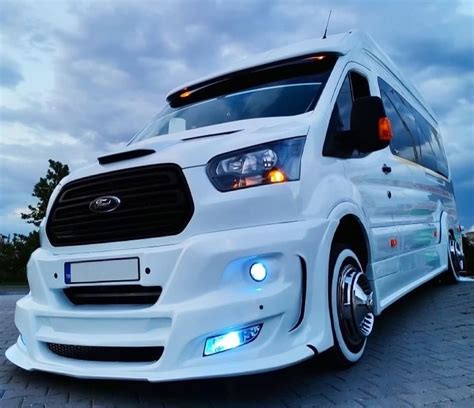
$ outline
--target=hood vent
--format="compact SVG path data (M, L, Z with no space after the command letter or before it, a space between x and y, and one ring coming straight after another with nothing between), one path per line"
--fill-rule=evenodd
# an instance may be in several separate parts
M155 153L155 150L151 149L136 149L138 150L133 150L114 154L100 157L99 156L98 160L101 165L127 160L131 159L146 156Z

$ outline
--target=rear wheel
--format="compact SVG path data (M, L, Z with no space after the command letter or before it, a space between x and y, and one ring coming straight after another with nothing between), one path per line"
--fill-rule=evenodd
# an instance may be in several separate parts
M453 233L450 231L448 242L448 269L445 273L445 280L449 283L456 283L460 281L464 267L464 257L460 246L458 242L455 238Z
M332 325L334 340L335 344L332 353L336 364L341 367L348 367L356 363L362 356L366 346L367 338L372 331L374 323L373 306L373 292L359 260L356 254L349 247L337 245L332 250L330 264L329 294Z

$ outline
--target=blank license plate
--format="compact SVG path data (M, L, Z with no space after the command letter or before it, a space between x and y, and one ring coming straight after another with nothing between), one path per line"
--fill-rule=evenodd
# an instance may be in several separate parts
M140 277L139 266L139 258L123 258L117 259L95 261L75 262L66 262L64 266L65 270L65 284L86 283L117 282L132 281L138 281Z

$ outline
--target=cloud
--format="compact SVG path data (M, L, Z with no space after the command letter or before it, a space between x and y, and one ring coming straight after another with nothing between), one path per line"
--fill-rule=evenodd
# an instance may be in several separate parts
M22 220L14 221L15 208L20 208L31 202L30 193L35 182L45 172L48 158L61 159L75 169L96 158L100 153L128 140L160 110L168 90L184 82L211 73L253 54L322 35L329 9L333 9L329 33L343 32L353 28L365 29L378 41L422 93L437 114L450 161L458 198L461 217L466 225L474 224L474 205L469 205L472 188L473 117L474 81L472 6L471 1L408 3L396 1L368 2L294 0L228 1L220 0L98 1L57 2L53 1L29 2L3 0L0 16L0 42L2 46L2 64L8 68L1 80L0 122L0 212L12 216L0 218L0 228L12 232L25 226Z
M13 89L17 87L24 79L22 74L20 68L17 63L2 58L0 61L0 86L3 87Z
M474 8L473 4L471 0L460 0L455 10L459 13L470 17L474 17Z

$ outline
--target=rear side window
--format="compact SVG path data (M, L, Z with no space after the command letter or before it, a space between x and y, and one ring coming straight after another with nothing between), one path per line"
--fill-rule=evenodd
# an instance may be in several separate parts
M418 163L423 166L446 176L448 175L448 166L446 157L439 134L420 113L392 88L386 82L379 78L378 80L383 103L387 114L392 124L394 137L390 145L393 153L408 160Z
M419 140L419 144L421 153L418 161L422 165L433 170L437 171L438 166L437 165L437 155L433 146L433 136L431 130L431 126L420 116L422 115L417 114L417 120L419 132L418 134Z
M436 155L438 159L437 164L437 168L438 172L446 176L447 177L449 172L447 159L445 151L442 142L440 134L432 127L430 125L430 129L432 134L432 145Z

